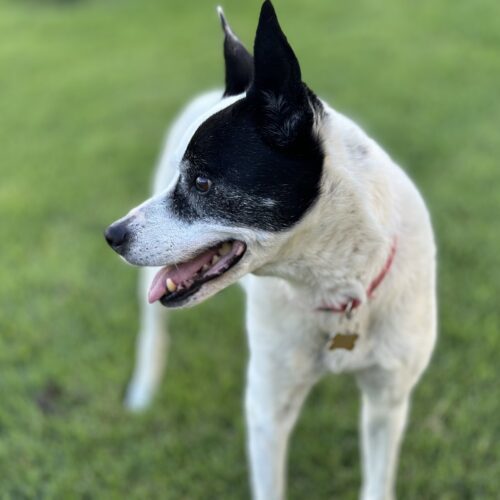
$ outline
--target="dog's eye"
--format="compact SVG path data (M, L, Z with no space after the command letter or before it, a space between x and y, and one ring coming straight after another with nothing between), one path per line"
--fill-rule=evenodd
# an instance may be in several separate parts
M196 178L195 184L196 190L202 194L203 194L207 193L210 189L212 185L212 181L207 178L202 176L200 176Z

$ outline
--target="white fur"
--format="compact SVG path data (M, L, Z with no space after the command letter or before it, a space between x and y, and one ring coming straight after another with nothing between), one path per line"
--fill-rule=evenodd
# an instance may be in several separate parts
M157 214L159 200L169 192L176 178L180 159L189 139L204 118L234 102L235 98L219 100L221 93L203 95L190 105L176 123L159 165L154 190L156 196L126 216L141 234L135 250L137 259L146 251L157 255L157 264L168 264L221 237L240 238L248 243L248 252L235 268L196 295L190 304L199 302L240 278L247 294L247 326L250 355L247 378L246 403L253 496L258 500L279 500L284 498L287 441L303 402L312 386L325 373L353 372L363 395L361 425L363 465L362 500L394 499L395 474L398 452L407 417L410 393L428 364L436 338L435 247L428 212L417 190L406 175L375 142L351 121L325 105L325 117L316 125L326 153L320 198L311 211L291 230L276 234L215 225L201 227L182 225ZM127 406L132 409L142 409L149 404L159 382L167 349L162 324L165 311L158 304L146 305L146 290L141 287L142 315L136 370L127 395ZM360 335L353 351L328 349L329 339L336 333L343 333L350 329ZM385 263L395 240L397 249L392 267L372 298L367 298L366 291ZM343 314L316 311L322 305L340 305L350 298L362 301L350 320ZM151 280L151 270L143 270L144 282Z

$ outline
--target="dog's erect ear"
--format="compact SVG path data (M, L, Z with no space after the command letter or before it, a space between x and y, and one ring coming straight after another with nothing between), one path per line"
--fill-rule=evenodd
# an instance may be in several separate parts
M253 58L242 43L236 36L231 29L225 17L222 7L218 6L217 10L225 36L224 41L225 77L225 89L224 96L232 96L240 94L246 91L253 80L254 64Z
M263 129L270 140L278 146L285 147L293 143L301 133L305 132L307 127L311 128L313 114L308 98L308 89L302 82L299 63L279 24L273 5L270 1L266 0L262 6L254 46L255 69L254 82L248 93L249 98L256 100Z

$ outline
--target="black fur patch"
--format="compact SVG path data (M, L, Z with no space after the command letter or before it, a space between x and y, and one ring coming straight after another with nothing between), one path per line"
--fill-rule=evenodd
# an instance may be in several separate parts
M254 82L245 97L207 119L197 130L187 148L181 168L181 176L172 199L172 207L180 217L186 220L213 219L241 226L276 231L287 229L300 220L318 197L324 157L320 142L313 132L315 115L321 116L321 104L302 81L299 63L280 27L271 3L267 0L262 7L255 41ZM194 186L197 176L207 177L213 182L211 190L205 194L198 193Z
M225 35L224 40L225 79L225 89L224 96L234 96L245 92L252 83L254 71L254 62L252 56L238 38L233 33L222 12L219 13L223 30Z
M211 117L197 130L187 149L181 169L181 177L172 198L173 206L178 216L188 221L199 219L214 219L242 226L274 231L286 229L297 223L318 197L323 161L323 156L319 142L313 136L311 131L292 147L286 149L272 145L259 125L261 109L248 99L242 99ZM194 187L195 179L201 175L207 177L213 181L212 189L206 194L200 194Z

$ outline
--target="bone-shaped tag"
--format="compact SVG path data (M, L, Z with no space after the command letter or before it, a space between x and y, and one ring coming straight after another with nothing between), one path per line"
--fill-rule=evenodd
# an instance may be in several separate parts
M343 334L337 333L331 341L329 348L329 350L342 349L352 351L354 348L359 335L351 333Z

